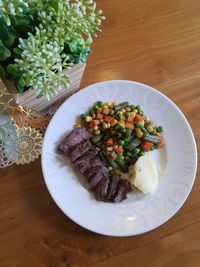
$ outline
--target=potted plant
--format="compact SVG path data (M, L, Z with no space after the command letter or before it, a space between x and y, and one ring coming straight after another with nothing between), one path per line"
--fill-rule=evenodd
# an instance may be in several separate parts
M104 18L101 10L96 11L96 3L92 0L77 0L73 1L67 0L0 0L0 66L1 76L7 87L14 95L17 103L33 109L41 110L78 89L85 66L85 63L89 52L93 37L96 37L97 32L100 32L99 26Z

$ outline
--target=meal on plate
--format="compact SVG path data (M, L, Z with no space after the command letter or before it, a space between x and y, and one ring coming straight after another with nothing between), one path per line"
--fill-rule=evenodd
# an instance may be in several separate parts
M93 191L97 200L112 202L120 202L127 198L127 193L131 192L135 187L145 193L152 193L157 189L158 183L158 175L156 166L153 160L149 154L145 155L145 153L162 147L165 143L161 134L163 131L163 126L156 126L144 113L140 105L131 105L127 102L119 103L113 102L105 103L98 101L89 109L87 113L80 115L76 122L75 129L68 134L61 143L58 148L59 152L69 157L73 165L79 172L83 174L90 186L91 191Z

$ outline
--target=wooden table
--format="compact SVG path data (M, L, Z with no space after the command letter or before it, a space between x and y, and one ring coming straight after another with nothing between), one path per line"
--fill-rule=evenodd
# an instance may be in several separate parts
M112 266L135 267L151 266L156 267L196 267L200 265L200 178L198 173L193 189L187 201L179 212L166 223L154 231L138 236L126 238L115 238L98 235L81 228L65 216L55 205L48 192L44 183L41 169L40 158L33 163L25 166L13 166L0 170L0 267L38 267L42 266L55 267L108 267ZM103 25L103 32L95 42L93 46L93 51L89 57L86 71L82 83L82 87L102 80L121 79L134 80L148 84L158 89L172 99L183 111L193 128L197 143L200 142L200 15L200 0L100 0L97 5L102 8L107 19Z

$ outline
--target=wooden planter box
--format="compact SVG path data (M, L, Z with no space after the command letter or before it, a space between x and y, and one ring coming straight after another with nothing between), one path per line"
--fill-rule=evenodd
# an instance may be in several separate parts
M7 80L4 81L4 83L7 88L12 94L17 104L37 111L41 111L46 109L50 106L63 99L65 99L74 93L79 89L80 84L84 71L86 64L80 63L75 65L69 70L64 70L63 73L69 77L71 83L70 84L69 88L66 89L64 88L58 92L55 96L51 97L48 101L46 97L37 98L36 93L32 90L30 89L25 92L21 94L18 93L17 90L13 84Z

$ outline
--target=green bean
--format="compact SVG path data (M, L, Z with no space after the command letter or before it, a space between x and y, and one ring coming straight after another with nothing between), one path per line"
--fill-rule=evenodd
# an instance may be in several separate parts
M142 125L141 130L144 134L149 134L149 133L145 127L143 126Z
M133 138L126 146L127 150L130 151L131 151L141 144L141 142L142 142L140 138Z
M115 169L117 168L117 166L116 162L112 159L111 159L109 155L107 155L104 151L103 153L107 161L112 168Z
M125 136L126 138L130 138L131 137L133 133L133 129L126 129Z
M123 160L121 160L117 159L116 161L118 165L123 172L126 172L128 169L128 167L125 161Z
M151 133L150 131L150 135L154 135L156 132L155 128Z
M131 110L133 111L135 109L135 105L130 105Z
M156 144L162 139L160 137L156 136L155 136L148 134L145 133L142 138L144 140L142 141L150 142L154 144Z
M81 114L80 118L82 119L80 120L85 120L87 116L86 114Z
M92 142L95 143L99 141L100 141L101 137L102 139L102 134L100 134L92 138Z
M141 112L142 110L142 109L141 105L137 105L135 108L139 111L137 112Z
M138 158L138 156L134 156L132 159L131 163L133 166L136 162Z
M158 126L156 130L158 131L156 132L163 132L164 130L165 129L161 126Z
M108 163L107 159L102 151L100 151L99 155L101 160L107 164L108 166Z
M101 147L102 146L102 142L100 141L99 141L95 143L96 148L97 147Z
M127 107L129 104L128 102L124 102L119 104L115 107L115 112L116 112L122 109Z

